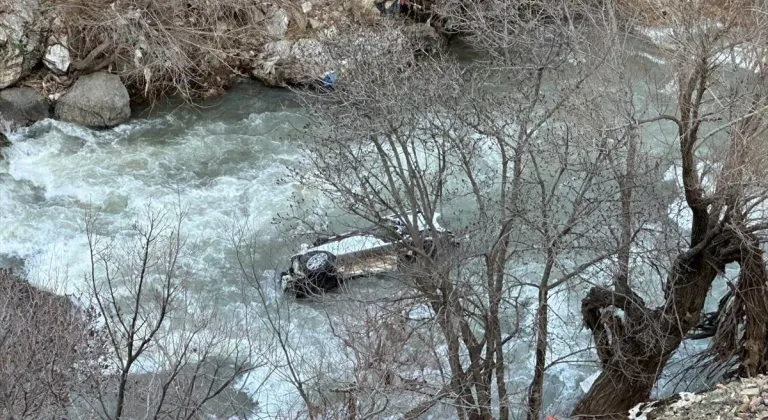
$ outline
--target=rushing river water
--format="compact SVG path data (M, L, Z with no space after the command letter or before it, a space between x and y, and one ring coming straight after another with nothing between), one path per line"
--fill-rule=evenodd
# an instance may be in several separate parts
M166 110L148 118L137 118L112 130L96 131L57 121L47 120L11 136L13 146L4 151L6 159L0 163L0 224L0 256L23 258L32 278L40 281L55 280L47 270L53 266L69 269L71 276L82 271L84 253L83 220L84 210L90 207L98 211L108 231L102 234L116 234L129 228L135 216L149 203L156 207L182 205L189 211L186 228L190 235L205 241L204 252L198 256L200 263L216 267L220 265L222 247L216 243L221 226L237 214L247 211L263 226L269 226L274 215L287 207L294 189L291 185L280 186L277 181L283 165L295 157L295 146L284 138L301 122L301 117L287 92L244 84L225 97L222 103L203 109ZM66 282L51 285L73 293L79 282L71 278Z
M50 119L11 135L12 146L2 151L6 159L0 162L0 265L23 265L30 280L62 293L78 294L87 286L81 280L88 267L87 243L82 219L87 208L97 209L103 223L98 234L110 238L124 234L149 202L155 207L183 205L189 213L184 232L196 239L199 251L186 265L193 270L203 270L209 280L196 285L200 294L225 306L238 295L242 283L222 229L247 214L259 232L258 245L267 250L258 262L263 268L265 284L271 284L273 269L282 269L291 250L279 237L273 223L275 216L289 208L293 194L312 194L296 186L279 182L284 165L297 159L297 142L288 139L298 124L303 124L301 112L289 93L244 82L218 102L201 109L165 109L145 118L140 116L112 130L94 131ZM592 363L554 365L547 376L545 414L564 414L583 392L581 383L597 370ZM568 340L574 340L585 347L590 335L579 327L579 292L554 294L551 308L557 312L550 329L566 343L553 349L555 356L569 353ZM253 381L264 386L257 396L266 417L275 414L298 400L282 376L264 374ZM295 310L293 324L302 343L308 349L328 335L322 310L309 304ZM510 377L523 392L530 378L532 359L528 342L514 348ZM377 284L362 282L360 287L377 289ZM525 266L521 270L537 271L537 265ZM270 299L280 299L279 293L272 293Z

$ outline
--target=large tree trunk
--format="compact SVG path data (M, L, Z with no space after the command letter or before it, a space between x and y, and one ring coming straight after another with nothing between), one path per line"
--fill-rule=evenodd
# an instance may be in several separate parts
M585 398L581 401L571 415L580 418L619 419L626 419L628 411L640 401L646 400L649 396L660 371L652 365L647 370L657 373L643 378L631 378L624 372L620 370L604 370L593 384Z
M763 259L763 252L756 247L746 251L741 263L737 298L743 302L745 315L745 326L740 358L739 376L752 377L766 372L766 329L768 325L768 291L766 287L768 276Z
M582 313L585 323L593 332L598 355L603 366L603 371L590 390L573 411L573 417L592 419L616 418L626 419L630 408L647 399L659 375L671 356L691 329L696 326L708 292L712 282L722 268L722 263L705 248L691 255L690 251L679 256L672 272L667 280L667 305L651 310L632 292L628 295L597 287L593 288L582 303Z
M729 365L736 358L739 362L736 371L725 372L729 376L735 374L741 377L752 377L767 371L766 348L768 317L768 276L763 257L764 253L760 248L757 240L752 238L751 244L745 244L737 251L740 267L738 283L732 287L731 292L722 299L717 312L710 314L709 319L715 318L714 329L709 325L705 325L702 333L697 338L713 337L709 353L716 363L715 367Z
M697 57L690 69L679 74L678 117L663 117L677 124L682 168L683 190L686 202L692 214L690 232L690 248L679 254L670 270L665 286L665 302L660 308L648 309L629 286L628 279L618 278L615 291L594 287L582 302L582 314L585 324L592 330L603 371L588 393L573 411L573 415L583 418L627 418L629 409L648 398L656 380L671 356L691 329L697 325L711 284L726 263L718 251L729 245L740 244L740 233L731 228L726 229L718 214L710 215L709 208L697 169L695 152L701 123L700 114L703 99L709 83L710 68L706 57ZM623 185L631 189L633 185Z

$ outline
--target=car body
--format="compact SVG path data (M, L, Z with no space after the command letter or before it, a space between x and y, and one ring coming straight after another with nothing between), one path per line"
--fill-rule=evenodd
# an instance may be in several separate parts
M376 226L316 240L312 246L303 245L302 250L291 257L289 270L281 274L282 289L286 293L291 293L300 298L321 293L336 288L344 281L352 278L378 275L396 271L404 257L410 255L411 251L408 246L410 238L405 220L413 220L411 215L400 216L396 215L385 216ZM430 225L419 211L415 228L423 235L422 240L429 242L433 236L431 225L438 235L447 235L455 242L455 236L438 223L439 213L435 214Z

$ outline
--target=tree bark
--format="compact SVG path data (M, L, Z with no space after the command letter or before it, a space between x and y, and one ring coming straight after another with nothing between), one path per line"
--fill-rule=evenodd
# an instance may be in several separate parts
M527 420L538 420L539 418L542 406L542 399L546 359L548 332L548 306L547 302L548 296L548 288L542 287L539 293L539 304L537 312L537 338L536 343L534 376L529 389Z
M656 380L661 369L650 365L648 370L656 373L644 378L631 377L621 370L603 370L585 397L573 411L572 416L581 419L598 419L602 420L609 419L623 420L628 418L628 411L639 402L646 400L650 394Z
M547 263L545 267L539 287L537 317L535 363L533 379L529 388L528 401L527 420L538 420L542 406L544 379L544 375L546 367L546 356L548 348L548 312L549 308L548 303L549 282L557 255L555 249L557 241L553 241L549 249Z
M603 366L603 371L590 390L572 412L572 416L587 419L627 419L629 409L648 398L656 380L671 356L691 329L696 326L711 284L723 266L705 247L698 252L680 254L667 280L667 305L654 309L647 308L632 293L628 295L601 288L593 288L582 303L582 314L586 325L594 334L599 358Z
M738 374L742 377L753 377L766 371L766 326L768 322L768 291L766 287L768 276L763 260L763 252L756 246L743 251L737 291L735 297L743 308L739 312L744 314L744 330L741 347L739 351L739 358L740 362Z

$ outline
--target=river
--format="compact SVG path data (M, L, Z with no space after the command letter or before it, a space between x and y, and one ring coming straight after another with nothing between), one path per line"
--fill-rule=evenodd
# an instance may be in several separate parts
M205 272L195 287L200 298L211 299L224 308L238 299L243 286L223 229L247 215L259 233L256 244L266 250L259 258L265 290L270 290L269 305L282 299L274 285L274 271L283 269L291 250L274 218L289 209L295 194L310 199L313 193L293 184L280 182L285 164L295 161L300 141L292 138L296 126L303 123L301 112L290 92L265 88L253 83L241 83L221 99L199 108L166 106L151 113L139 113L130 122L111 130L95 131L50 119L10 135L12 146L2 151L6 159L0 161L0 265L21 268L32 282L62 294L80 295L88 286L81 280L88 269L88 251L83 221L86 209L98 210L102 223L98 235L115 238L127 232L138 215L151 203L155 208L181 205L189 211L184 232L198 243L193 259L184 262L187 269ZM597 370L593 363L554 365L547 378L544 415L563 415L583 393L582 383ZM265 370L251 380L264 417L275 417L298 402L295 392L280 374ZM308 304L296 306L291 323L305 356L328 338L324 307ZM552 309L557 313L551 328L553 332L586 347L590 335L579 327L579 303L582 296L575 292L553 295ZM518 357L512 359L509 376L518 390L524 390L532 373L529 342L514 347ZM355 287L376 290L383 287L371 281L363 281ZM569 353L569 345L553 349L555 356ZM538 267L525 265L521 269L536 273Z

